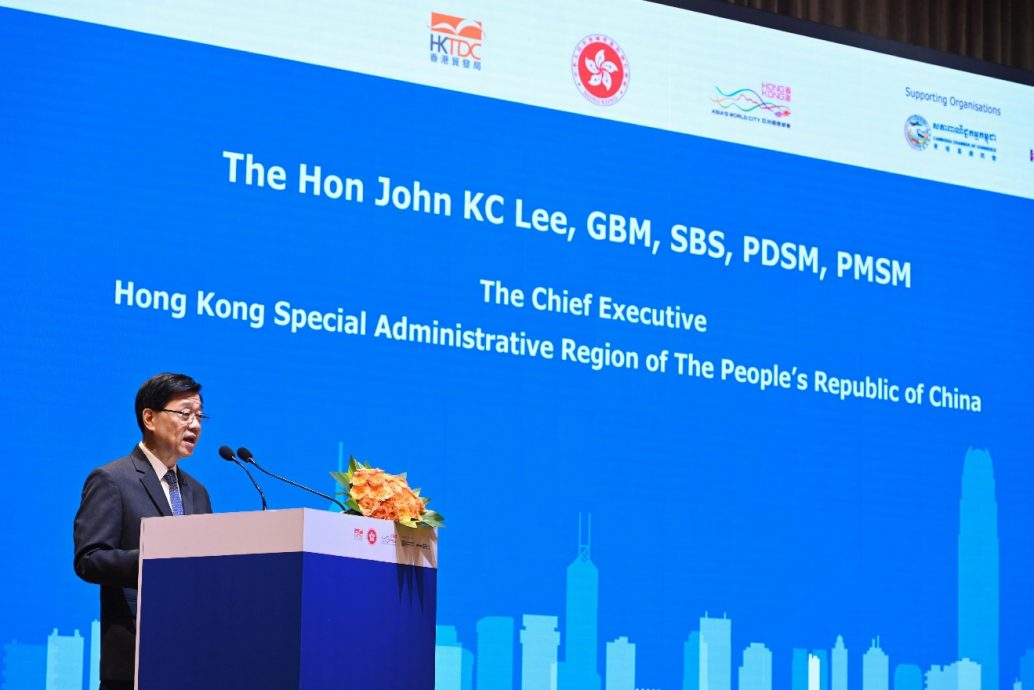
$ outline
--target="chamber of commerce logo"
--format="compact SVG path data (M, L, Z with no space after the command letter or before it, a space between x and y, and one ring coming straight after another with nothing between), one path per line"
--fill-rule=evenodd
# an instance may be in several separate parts
M572 73L576 87L585 98L596 105L609 106L619 101L625 94L629 86L630 74L629 63L625 54L615 40L600 34L590 34L582 39L575 47L571 62Z
M919 115L912 115L907 118L904 128L904 132L906 140L913 149L920 151L926 149L930 142L930 130L929 125L926 119Z
M992 132L975 130L964 124L955 124L938 121L929 122L921 115L913 114L906 119L904 127L905 138L910 147L917 151L923 151L928 148L958 157L963 156L969 159L997 161L997 135Z
M434 63L481 71L481 51L483 40L483 26L481 21L462 18L432 11L430 25L430 61Z
M715 85L715 94L710 99L713 104L712 114L719 116L789 129L791 126L788 120L791 115L790 105L792 94L791 86L770 82L762 82L760 91L750 87L727 90Z

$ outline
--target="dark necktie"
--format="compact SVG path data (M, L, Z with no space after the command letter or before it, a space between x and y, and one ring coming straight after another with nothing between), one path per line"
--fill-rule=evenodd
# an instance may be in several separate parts
M177 476L175 470L170 470L165 474L164 479L169 486L170 490L169 494L172 513L175 517L184 514L182 499Z

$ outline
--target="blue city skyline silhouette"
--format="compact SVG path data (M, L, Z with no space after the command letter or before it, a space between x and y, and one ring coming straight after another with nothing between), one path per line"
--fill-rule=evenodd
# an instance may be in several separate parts
M1012 684L1000 686L998 648L999 594L998 507L990 452L971 448L964 456L959 507L958 554L958 657L924 669L906 659L893 659L875 635L863 653L848 649L841 635L826 649L793 648L788 659L778 659L762 640L751 641L743 650L732 649L732 618L704 612L683 643L682 690L772 690L783 686L795 690L849 690L848 669L852 660L862 666L860 690L1013 690ZM572 560L566 568L564 615L533 613L483 616L476 621L477 640L473 648L461 644L455 627L442 620L438 626L436 664L437 690L637 690L634 630L613 640L601 640L598 632L600 573L592 559L592 517L579 514ZM88 641L77 628L69 636L54 628L44 643L7 642L4 646L2 689L94 690L96 686L98 621L92 621ZM1018 663L1017 683L1028 690L1034 689L1034 650L1027 650ZM344 464L343 445L339 445L338 467Z

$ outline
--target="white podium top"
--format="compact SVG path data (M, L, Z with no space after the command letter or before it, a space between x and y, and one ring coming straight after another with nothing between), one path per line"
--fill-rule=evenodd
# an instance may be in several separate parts
M390 521L310 509L281 510L146 518L142 520L140 560L167 558L305 552L433 568L437 568L437 530L430 528L407 528Z

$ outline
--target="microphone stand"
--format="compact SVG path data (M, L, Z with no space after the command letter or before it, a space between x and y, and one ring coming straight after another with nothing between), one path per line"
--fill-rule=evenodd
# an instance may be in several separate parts
M262 504L262 510L267 511L268 509L267 500L262 490L250 472L245 465L235 458L232 461L239 466L247 475L258 492L260 496Z
M242 460L253 465L258 469L265 474L281 481L335 503L340 507L343 513L347 513L348 509L345 505L333 497L305 486L265 469L256 462L253 457L240 455Z

